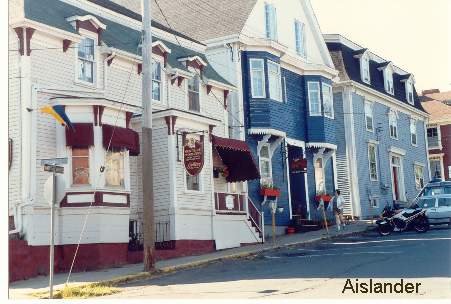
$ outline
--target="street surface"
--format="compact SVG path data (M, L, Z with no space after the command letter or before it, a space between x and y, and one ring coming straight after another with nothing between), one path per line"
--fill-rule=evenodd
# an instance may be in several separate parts
M414 232L396 233L388 237L380 237L376 232L370 231L358 236L342 237L303 246L298 246L265 252L247 259L228 260L221 262L216 262L200 268L180 271L157 278L128 284L121 287L123 291L108 298L237 298L260 299L285 298L335 298L339 297L356 298L381 297L420 298L451 298L451 229L445 227L431 230L423 235ZM402 279L415 285L419 283L418 293L365 294L352 292L348 289L342 292L348 278L355 286L356 280L369 284L370 278L375 282L387 282L398 283Z

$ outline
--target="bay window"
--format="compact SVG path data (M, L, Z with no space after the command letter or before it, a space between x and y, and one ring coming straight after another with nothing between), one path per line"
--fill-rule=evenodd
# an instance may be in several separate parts
M200 90L200 79L198 75L193 76L193 77L188 79L188 89L189 109L191 111L200 112L200 98L199 94Z
M334 117L334 108L333 101L332 86L324 83L322 84L323 98L324 116L333 119Z
M251 90L253 99L254 98L264 98L266 97L265 86L265 75L264 60L262 59L251 59L249 60L250 68Z
M85 38L81 40L78 46L78 79L85 82L94 83L94 70L95 62L94 49L95 41L89 38Z
M152 63L152 99L155 101L162 101L162 96L161 91L162 93L161 73L161 63L156 61L155 61L153 62Z
M319 82L308 82L308 92L309 106L309 110L310 116L321 116L321 99Z
M72 185L90 185L89 176L90 178L89 172L90 168L89 163L89 147L83 148L77 148L73 147L72 150Z
M373 132L374 131L373 118L373 104L370 102L365 102L364 110L365 114L365 120L366 130L369 131Z
M268 61L268 74L269 92L270 98L277 101L281 101L282 97L281 90L281 78L280 65L271 61Z
M120 150L112 150L106 152L105 161L105 186L110 187L125 187L124 180L124 164L125 152Z

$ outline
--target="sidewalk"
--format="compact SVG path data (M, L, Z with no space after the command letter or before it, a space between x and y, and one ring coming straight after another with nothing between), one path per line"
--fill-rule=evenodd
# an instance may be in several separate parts
M222 250L207 254L196 256L191 256L159 261L156 264L156 268L166 272L196 266L217 260L227 258L238 258L277 248L293 245L309 243L321 240L327 238L326 230L323 230L279 236L277 237L276 246L273 246L271 239L267 239L265 244L258 244L229 249ZM76 286L99 282L103 282L117 279L121 277L140 274L143 270L143 264L133 264L120 267L88 272L71 273L70 285ZM48 291L48 282L49 280L47 276L41 276L27 280L11 283L9 289L9 299L27 299L34 298L29 294ZM345 230L338 233L336 226L330 227L329 231L331 237L348 235L362 232L366 230L371 226L368 222L358 221L346 226ZM67 279L67 273L60 273L54 275L54 290L62 289Z

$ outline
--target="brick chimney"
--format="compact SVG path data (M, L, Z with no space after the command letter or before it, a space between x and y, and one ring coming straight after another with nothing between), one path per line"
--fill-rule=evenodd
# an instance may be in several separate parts
M435 93L440 93L440 90L438 89L430 89L426 90L422 90L422 95L427 95Z

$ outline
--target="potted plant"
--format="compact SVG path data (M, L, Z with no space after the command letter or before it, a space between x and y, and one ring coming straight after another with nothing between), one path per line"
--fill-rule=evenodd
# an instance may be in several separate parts
M331 201L332 200L332 196L326 193L322 190L323 191L318 191L315 197L315 201L319 203L322 199L324 203L327 203Z
M261 187L260 194L263 196L278 197L280 196L280 192L279 188L275 187L272 183L264 183L266 184L262 184Z

